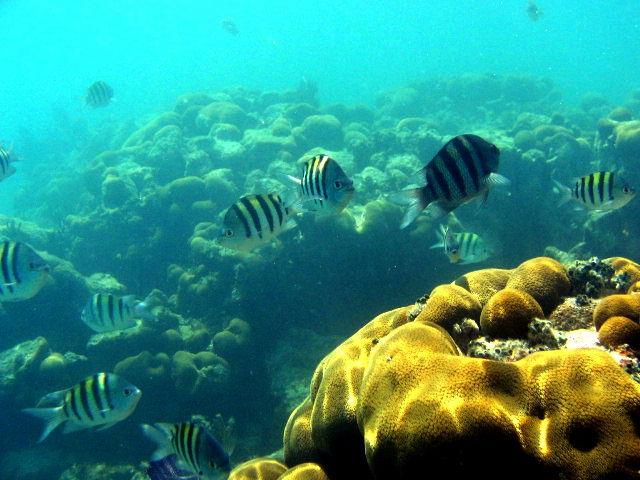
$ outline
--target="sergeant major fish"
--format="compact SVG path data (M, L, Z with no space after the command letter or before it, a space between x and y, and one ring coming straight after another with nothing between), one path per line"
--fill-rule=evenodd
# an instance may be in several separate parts
M60 424L65 423L63 433L99 426L99 430L103 430L128 417L134 410L141 396L140 390L122 378L112 373L98 373L86 378L71 388L51 393L45 396L38 402L37 406L45 405L45 408L32 408L22 409L26 413L41 418L45 423L45 428L38 441L42 441ZM57 406L51 407L52 403Z
M97 332L107 332L127 329L136 325L136 319L141 318L147 320L156 320L155 316L149 311L149 304L147 300L140 302L132 295L122 297L111 294L96 293L91 298L83 309L81 316L82 321L92 329Z
M16 160L12 157L10 149L9 151L5 149L0 146L0 182L16 172L15 167L11 164Z
M572 187L568 187L554 180L555 184L560 191L562 195L559 206L571 200L577 201L590 210L599 211L611 211L622 207L634 198L636 194L635 190L622 178L613 172L605 171L599 171L576 179Z
M227 248L243 251L250 251L268 243L277 237L281 232L296 225L290 217L291 209L285 205L280 195L274 193L243 196L227 210L223 220L223 228L217 239L217 243Z
M176 466L190 471L203 479L215 479L220 472L230 472L230 461L229 456L220 444L204 427L191 422L183 422L174 424L164 423L157 423L153 426L145 424L141 426L144 434L156 443L158 448L152 455L153 462L174 454L177 456Z
M103 81L95 81L87 90L85 100L86 104L92 108L105 107L111 102L114 93L112 87Z
M487 259L491 254L490 250L484 240L477 234L470 232L453 233L449 227L441 225L438 234L440 241L429 248L443 248L445 254L449 259L451 263L460 264L471 264L481 262Z
M304 203L305 209L327 211L339 213L347 206L354 193L353 181L348 177L337 162L325 154L315 156L306 163L303 169L302 178L286 176L298 186L299 194Z
M467 134L453 137L445 144L421 171L427 184L423 187L407 190L400 193L410 202L401 224L402 229L412 223L422 210L426 208L430 218L435 220L449 213L459 206L479 197L486 199L491 188L497 185L507 185L511 182L505 177L496 173L499 163L499 148L476 135Z
M0 291L0 302L27 300L36 295L49 280L49 267L43 259L28 245L22 242L6 240L0 243L0 268L1 272Z

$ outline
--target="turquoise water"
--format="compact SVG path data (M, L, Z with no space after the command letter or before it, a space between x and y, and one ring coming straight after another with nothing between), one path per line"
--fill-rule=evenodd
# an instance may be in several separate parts
M0 328L0 478L56 479L72 465L121 464L131 472L149 457L154 445L143 440L138 423L187 420L193 415L235 417L237 439L232 463L280 450L282 429L290 410L304 398L314 366L333 346L380 312L415 301L431 289L477 267L511 268L529 257L547 254L569 259L620 255L640 260L640 227L634 216L638 200L596 220L576 203L559 208L552 178L568 185L572 178L598 170L620 171L633 187L640 188L639 141L620 148L597 127L608 115L633 128L639 117L640 22L635 1L583 2L539 1L543 14L535 23L526 13L527 1L341 2L175 2L161 1L115 2L0 0L0 50L4 74L0 86L0 144L19 157L15 174L0 183L0 234L7 239L29 243L52 265L51 280L34 298L1 304ZM388 198L416 180L411 173L427 163L447 140L462 133L477 133L502 149L499 171L512 185L492 191L485 207L463 206L448 221L455 229L478 232L491 248L491 256L475 265L455 265L437 248L437 226L420 217L409 229L399 230L403 210ZM314 148L327 149L354 181L356 192L346 212L323 219L306 212L293 228L252 256L235 255L214 245L226 209L242 195L286 190L281 174L300 174L298 162L318 153ZM35 445L42 425L20 412L51 391L67 388L97 371L114 371L116 367L144 392L135 414L106 432L53 433L43 444ZM92 294L102 290L143 299L155 288L159 321L121 336L94 337L79 315ZM91 109L83 102L88 87L98 79L110 84L115 98L106 108ZM242 112L223 121L196 120L213 100L234 103ZM315 134L302 121L316 114L335 115L337 129L323 122ZM48 341L35 355L25 344L17 358L7 349L40 336ZM53 353L66 354L64 365L50 369L41 363ZM187 361L175 352L217 354ZM237 25L238 36L222 28L225 19ZM205 91L205 101L182 96ZM627 109L622 118L610 114L617 106ZM139 129L159 118L164 122L145 131ZM277 120L284 121L284 134L275 134Z

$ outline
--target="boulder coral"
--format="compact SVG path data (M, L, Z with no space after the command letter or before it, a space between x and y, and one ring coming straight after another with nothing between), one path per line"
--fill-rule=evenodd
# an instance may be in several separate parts
M234 468L229 475L228 480L277 480L287 469L287 467L281 463L273 459L267 458L256 458L242 463Z
M514 270L506 284L506 288L514 288L525 292L532 296L538 303L547 316L561 301L562 297L568 295L571 289L571 284L567 274L566 268L558 261L548 257L539 257L525 261Z
M312 378L310 394L292 413L284 430L284 459L292 479L296 469L309 472L306 478L353 479L408 479L424 477L426 467L433 478L485 478L564 479L637 478L640 460L640 388L609 353L596 349L565 349L537 352L512 362L466 357L443 327L458 318L478 318L486 331L494 320L510 336L520 336L531 319L545 316L539 298L550 310L570 288L562 265L543 257L526 262L513 271L494 271L486 275L488 286L482 286L482 274L466 275L457 281L479 292L495 290L482 305L470 291L458 285L441 285L434 290L424 304L401 308L379 315L325 357L318 366ZM639 323L623 318L626 330L640 331ZM499 451L501 462L486 462ZM519 289L508 287L515 274Z
M465 274L457 278L453 283L469 291L479 302L483 307L494 294L505 287L510 278L511 274L513 270L492 268L473 271Z
M622 316L615 316L609 318L603 323L598 332L598 339L602 344L611 348L615 348L625 344L636 350L640 350L640 324L637 322Z
M529 324L536 318L544 318L542 309L533 297L527 293L516 289L506 288L492 296L482 310L480 318L480 325L483 334L496 338L526 338Z
M593 313L593 321L596 329L599 330L604 323L611 317L626 317L637 322L640 321L640 295L636 294L620 294L607 296L597 305Z

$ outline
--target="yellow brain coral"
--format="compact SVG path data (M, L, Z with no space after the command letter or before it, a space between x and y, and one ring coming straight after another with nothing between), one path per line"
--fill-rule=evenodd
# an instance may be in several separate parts
M514 288L525 292L531 295L538 303L546 315L550 314L555 307L561 302L562 297L568 295L571 289L571 285L565 268L560 262L548 257L537 257L524 262L517 267L506 284L506 288Z
M427 328L417 324L397 329L382 340L372 352L362 383L357 421L363 433L368 463L375 477L394 480L423 478L426 468L432 478L564 478L568 479L637 478L640 465L640 386L631 380L608 354L595 350L540 352L513 363L467 358L433 351L433 340Z
M480 318L480 324L483 334L498 338L527 338L528 326L531 321L536 318L543 318L544 316L542 309L533 297L527 293L516 289L507 288L498 292L492 296L483 309Z
M441 285L433 289L426 303L416 319L418 321L435 323L449 330L454 324L464 319L468 318L478 321L482 308L480 303L472 293L457 285L446 284L448 285Z
M292 468L286 471L283 475L279 477L279 480L329 480L329 478L320 465L312 463L303 463Z
M593 317L594 324L597 330L611 317L622 316L637 321L640 319L640 295L636 294L619 294L608 296L601 300L594 310Z
M513 270L509 270L492 268L469 272L459 277L453 283L467 290L474 295L483 307L494 294L505 287L510 277Z
M234 468L229 475L228 480L276 480L287 470L286 466L275 460L268 458L257 458L243 463Z
M640 265L632 260L622 257L614 257L604 260L610 263L614 269L616 275L626 274L630 276L631 283L634 283L640 281Z
M631 348L636 349L640 348L640 325L632 320L628 318L620 316L615 316L608 319L603 323L598 332L599 341L604 345L614 348L627 343Z

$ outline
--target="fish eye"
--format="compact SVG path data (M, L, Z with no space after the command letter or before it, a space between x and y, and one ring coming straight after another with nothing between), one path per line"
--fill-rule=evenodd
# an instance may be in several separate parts
M123 394L128 397L129 396L130 396L132 392L131 389L127 388L126 387L123 391Z
M209 466L211 467L215 467L215 463L213 459L212 459L210 460L209 461Z
M232 229L226 229L224 232L224 236L227 237L231 237L235 234L234 233Z
M204 476L204 471L200 470L198 473L198 476Z
M343 185L341 181L337 180L335 181L334 182L334 187L337 189L341 189Z
M626 186L623 186L622 190L624 194L626 194L630 193L630 189L629 186L625 185Z

